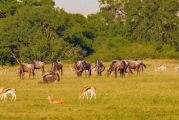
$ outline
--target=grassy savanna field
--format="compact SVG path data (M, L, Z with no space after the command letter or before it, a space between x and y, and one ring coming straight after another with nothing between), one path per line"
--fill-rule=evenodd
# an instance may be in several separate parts
M82 78L77 77L75 73L69 69L69 64L64 64L64 75L60 77L60 82L52 84L37 84L39 80L42 77L40 69L38 73L35 77L35 79L29 78L27 73L25 73L24 80L21 80L14 71L14 67L10 67L10 71L6 73L0 74L0 86L5 86L3 87L12 86L16 88L17 101L13 102L10 101L12 95L8 94L8 102L0 101L0 119L4 120L8 119L10 120L14 119L31 120L56 120L54 119L63 120L109 120L179 120L179 73L174 70L173 66L178 64L178 60L145 60L143 61L147 66L144 72L139 75L133 74L135 75L128 76L127 74L125 78L119 78L121 77L115 78L113 74L110 78L106 78L106 69L102 76L98 76L94 74L89 78L83 74ZM90 100L84 99L78 100L77 96L85 85L91 85L96 87L96 91L97 99L95 100L94 98ZM53 94L52 99L59 98L64 98L67 103L65 104L50 104L46 97L51 94ZM167 67L167 72L155 71L155 67L160 64L165 64ZM46 75L49 68L50 70L51 65L45 65ZM104 63L107 69L110 63Z

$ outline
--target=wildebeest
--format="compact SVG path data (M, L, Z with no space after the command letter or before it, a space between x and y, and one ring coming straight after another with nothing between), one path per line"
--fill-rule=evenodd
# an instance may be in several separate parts
M123 77L125 73L126 68L126 64L125 61L121 60L113 60L110 65L108 69L107 70L106 75L107 73L107 77L109 77L114 70L115 77L117 77L117 72L120 71L120 76Z
M34 66L34 69L36 69L36 73L37 73L37 69L41 69L42 70L42 74L46 73L45 72L44 67L44 63L40 61L37 61L33 60L31 64L35 65Z
M52 66L50 71L55 72L56 70L61 71L61 75L63 75L63 64L57 60L58 61L53 62L52 65Z
M34 65L32 64L22 63L20 67L20 78L23 79L24 79L24 72L28 72L29 74L29 79L32 74L33 76L33 80L34 78L35 73L34 70Z
M50 72L49 74L42 76L44 77L40 79L38 83L38 84L49 83L54 83L56 81L60 82L58 81L60 81L60 77L58 73L56 72Z
M95 65L95 70L99 76L100 74L101 76L101 73L105 70L105 66L104 66L102 61L98 60L96 60Z
M142 69L142 73L143 71L143 65L146 69L146 65L142 62L138 60L133 61L129 60L127 60L128 64L129 65L131 69L133 69L137 71L137 74L140 74L140 66Z
M131 72L133 75L133 73L130 66L129 67L129 62L126 60L122 60L126 63L125 72L126 73L128 73L130 75Z
M136 59L135 61L139 62L141 65L142 71L143 73L143 67L147 68L146 67L146 65L141 61Z
M83 60L81 61L75 61L74 69L75 67L75 72L77 75L77 76L81 77L83 72L84 70L86 75L86 70L90 71L89 72L88 78L89 77L91 76L91 63Z

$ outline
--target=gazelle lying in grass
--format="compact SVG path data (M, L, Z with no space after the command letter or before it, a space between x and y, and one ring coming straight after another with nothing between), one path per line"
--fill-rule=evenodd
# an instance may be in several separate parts
M49 99L50 104L57 103L65 104L66 103L64 99L62 98L52 100L51 97L53 95L50 95L46 98Z
M11 102L13 99L13 97L15 102L16 98L16 94L15 93L16 89L13 87L7 87L2 89L1 87L1 94L0 92L1 101L4 97L4 102L6 100L7 102L7 94L10 93L11 93L12 97Z
M88 98L88 92L92 93L91 94L91 98L90 98L91 100L94 94L96 100L96 98L95 89L97 89L95 87L91 86L87 86L83 88L79 96L78 97L80 100L83 95L83 100L86 94L87 100Z

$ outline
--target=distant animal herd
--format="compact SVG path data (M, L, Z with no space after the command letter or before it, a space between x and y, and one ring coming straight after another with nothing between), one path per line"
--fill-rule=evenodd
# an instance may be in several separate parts
M24 79L24 74L26 71L29 75L29 79L32 75L34 80L35 72L35 70L41 69L42 73L44 76L39 80L38 84L44 84L53 83L57 81L58 83L60 80L60 76L59 71L63 76L63 64L57 60L53 62L48 74L45 74L45 67L44 62L38 61L33 60L31 63L22 63L19 68L18 66L14 69L16 72L20 77L20 79ZM113 60L110 64L106 71L106 77L110 77L113 72L115 76L117 79L117 73L119 72L121 77L124 77L126 73L130 75L135 73L131 70L133 70L137 72L137 74L140 74L141 69L143 73L143 68L146 68L146 66L142 61L135 59L137 60L131 61L133 60ZM83 72L85 72L85 75L89 77L94 73L96 72L96 74L100 76L104 71L106 68L101 60L96 60L95 65L94 67L90 62L83 60L78 60L80 61L75 61L74 65L69 66L71 70L75 72L75 73L78 77L82 77ZM12 97L11 101L16 100L16 96L15 91L17 90L13 87L0 87L0 99L6 101L7 101L7 94L11 92ZM96 88L92 86L85 86L82 90L79 96L79 100L82 96L84 100L85 95L86 96L88 100L88 94L86 93L90 92L91 96L90 100L94 95L96 100L95 88L96 90ZM66 103L64 99L63 98L57 99L51 99L51 95L50 95L46 98L49 99L50 103L59 103L64 104ZM161 71L166 71L166 66L164 65L160 65L156 67L156 70ZM3 72L7 72L9 69L8 65L3 67L0 67L1 73ZM179 66L175 66L175 70L179 71ZM88 76L87 73L86 73L88 70Z

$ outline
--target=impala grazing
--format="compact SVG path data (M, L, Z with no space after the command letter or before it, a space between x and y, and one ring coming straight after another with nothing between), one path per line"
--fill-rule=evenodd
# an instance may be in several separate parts
M7 88L3 88L0 94L1 100L4 98L4 101L7 101L7 94L10 93L11 93L12 97L11 101L13 101L13 98L15 102L16 98L16 94L15 93L16 89L13 87L5 87Z
M55 99L51 99L51 96L53 95L50 95L46 98L49 99L50 104L58 103L63 104L65 104L66 103L64 99L63 98Z
M91 86L87 86L83 88L79 96L78 97L80 100L83 95L83 100L86 94L87 100L88 98L88 92L92 93L91 94L91 98L90 98L91 100L94 94L96 100L96 93L95 92L96 88Z

